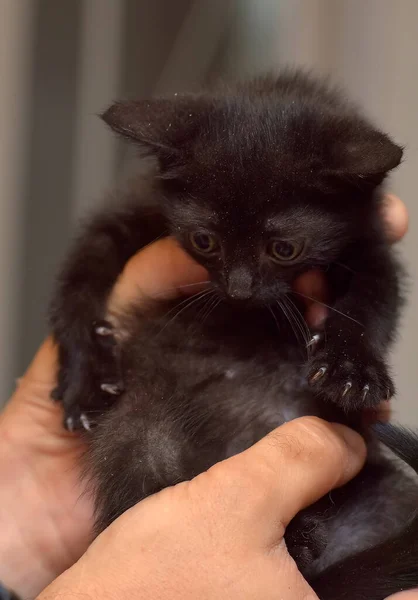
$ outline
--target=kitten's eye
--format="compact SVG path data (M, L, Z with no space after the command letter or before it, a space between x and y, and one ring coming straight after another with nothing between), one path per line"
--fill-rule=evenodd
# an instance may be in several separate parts
M190 235L190 240L195 249L203 253L210 253L217 249L218 245L216 238L212 235L205 232L196 232L191 234Z
M286 240L274 239L269 242L267 248L267 252L271 258L278 262L290 262L296 259L301 253L303 249L303 242L291 242Z

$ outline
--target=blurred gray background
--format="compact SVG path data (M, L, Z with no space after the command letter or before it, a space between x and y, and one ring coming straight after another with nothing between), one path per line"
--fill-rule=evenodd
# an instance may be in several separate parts
M125 150L94 116L116 98L149 95L159 92L190 90L216 75L245 75L289 65L305 65L334 76L380 125L406 146L406 160L389 184L405 201L411 214L410 233L400 246L410 271L410 301L393 361L399 391L396 409L403 422L418 424L418 402L415 397L418 384L417 338L418 334L418 260L418 208L415 198L418 167L418 0L0 0L0 403L7 398L17 376L21 374L46 332L45 314L54 275L79 218L97 204L121 172L128 157Z

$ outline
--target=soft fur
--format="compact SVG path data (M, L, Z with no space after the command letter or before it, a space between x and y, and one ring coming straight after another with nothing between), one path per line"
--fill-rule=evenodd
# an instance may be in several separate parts
M389 171L399 165L403 150L364 119L336 90L302 73L286 73L195 95L183 95L113 105L102 117L115 130L158 159L158 172L152 182L120 198L120 209L97 216L80 237L61 274L52 309L52 326L60 348L61 368L56 396L63 400L68 428L90 428L88 470L95 492L98 531L143 497L179 481L188 479L222 459L242 450L285 421L309 413L359 426L359 412L393 395L394 389L387 367L387 351L395 332L400 303L400 269L387 242L380 214L382 199L380 186ZM406 535L402 528L414 517L417 482L398 462L382 454L375 436L370 433L370 458L364 471L351 483L300 514L287 531L288 548L323 600L382 600L388 593L418 584L418 549L414 541L415 521ZM209 272L210 287L186 301L157 306L151 318L136 308L116 317L115 337L107 321L106 303L109 292L127 260L142 247L164 235L172 235ZM291 290L295 277L314 267L325 271L330 285L330 313L323 335L311 345L311 336L300 314L302 298ZM405 458L414 467L418 443L412 434L391 433L394 451L407 439ZM272 248L284 249L290 254L292 247L300 250L292 261L272 259ZM194 234L207 245L215 244L211 252L196 248ZM414 560L401 561L401 552L410 552Z

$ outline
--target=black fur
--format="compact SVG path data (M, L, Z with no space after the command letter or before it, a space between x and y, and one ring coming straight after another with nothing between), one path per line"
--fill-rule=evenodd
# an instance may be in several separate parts
M266 78L196 95L185 95L113 105L102 117L112 128L158 159L159 170L154 180L121 200L121 209L94 219L74 248L61 275L52 310L52 326L60 348L61 368L57 395L63 399L68 427L97 425L91 432L88 470L95 490L98 531L142 498L176 482L191 478L219 460L245 449L282 422L309 413L359 426L359 409L374 406L395 391L386 364L388 347L394 335L400 306L399 269L387 242L379 212L382 201L380 186L388 172L399 164L403 150L361 117L338 92L303 74L285 73L277 78ZM362 598L361 582L348 574L355 556L399 534L413 513L417 481L381 453L373 437L368 467L351 483L301 514L287 532L287 544L303 573L322 590L321 573L348 568L345 590L324 588L322 599ZM182 304L161 305L152 320L136 308L118 317L117 328L126 333L118 341L103 332L108 293L129 257L155 238L172 234L209 273L211 287ZM314 267L326 271L330 285L332 306L323 337L313 351L305 348L311 337L299 313L302 299L291 290L295 277ZM272 260L272 244L278 241L299 250L292 262ZM197 250L192 242L192 235L211 236L212 253ZM410 581L418 586L418 569L410 567ZM378 579L374 563L368 562L370 572ZM114 395L100 389L104 382ZM387 581L381 592L393 589ZM113 408L108 398L118 398Z

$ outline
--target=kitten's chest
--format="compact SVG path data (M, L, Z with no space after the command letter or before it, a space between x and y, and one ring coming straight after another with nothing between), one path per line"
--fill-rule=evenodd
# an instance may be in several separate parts
M307 349L284 328L280 330L277 322L262 312L252 311L240 316L225 311L213 316L208 324L190 316L171 320L166 317L143 321L125 349L125 363L131 388L142 389L149 385L166 390L182 399L182 405L188 418L192 415L198 420L210 414L212 422L216 424L216 437L232 440L230 454L241 449L284 422L305 415L327 416L326 409L313 396L306 381L304 366L307 356ZM171 402L165 391L161 397L166 406ZM238 435L230 435L235 429Z

